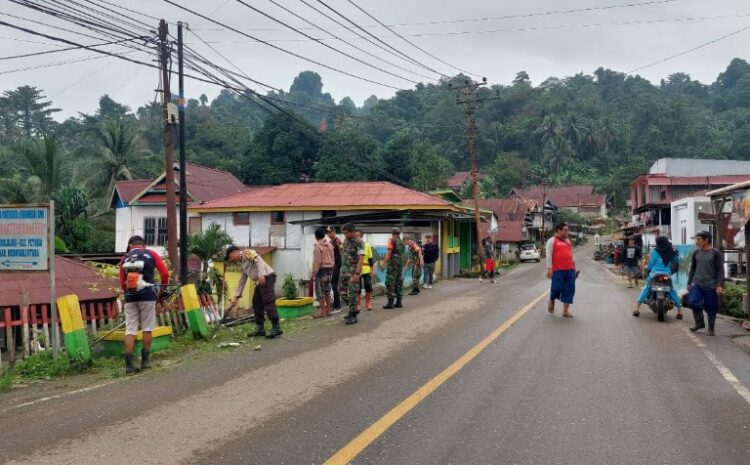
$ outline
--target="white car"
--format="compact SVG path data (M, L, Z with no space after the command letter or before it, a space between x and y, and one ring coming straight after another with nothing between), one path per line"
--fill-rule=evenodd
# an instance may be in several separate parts
M519 257L521 262L530 261L541 262L541 255L539 251L534 244L525 244L521 246L520 253Z

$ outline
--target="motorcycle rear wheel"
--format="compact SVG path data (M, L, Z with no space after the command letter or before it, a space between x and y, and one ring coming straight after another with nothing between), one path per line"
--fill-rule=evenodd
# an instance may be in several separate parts
M665 303L663 299L658 299L656 302L656 309L657 319L660 323L665 321L666 308L665 310Z

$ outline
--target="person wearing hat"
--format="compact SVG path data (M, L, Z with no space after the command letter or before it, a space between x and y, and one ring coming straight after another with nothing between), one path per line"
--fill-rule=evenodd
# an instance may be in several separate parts
M264 337L271 339L282 335L276 303L275 287L276 279L275 272L254 249L241 249L231 244L226 250L226 260L235 263L241 262L241 276L234 295L230 303L230 308L236 306L243 292L248 279L253 280L256 284L252 302L257 329L254 333L250 333L248 337ZM264 324L266 315L271 322L272 328L270 332L266 333Z
M124 344L124 354L126 366L126 374L130 375L150 368L149 360L152 341L152 332L156 325L156 303L159 299L155 278L155 274L158 270L161 285L166 286L169 282L169 272L161 257L154 251L146 248L145 241L140 235L133 235L128 242L128 251L119 263L119 279L124 294L125 333ZM135 340L139 327L143 334L140 369L136 368L134 350Z
M386 269L386 277L385 284L387 293L388 303L382 308L386 309L402 308L403 284L403 258L405 245L401 237L401 231L395 227L392 231L392 237L388 242L386 255L380 267Z
M712 235L706 231L700 231L695 237L697 249L692 256L688 279L689 305L693 312L695 323L689 330L695 332L706 327L703 314L704 309L708 317L708 328L706 334L712 337L715 333L715 324L716 316L719 310L720 297L723 293L724 279L724 262L722 253L712 246Z

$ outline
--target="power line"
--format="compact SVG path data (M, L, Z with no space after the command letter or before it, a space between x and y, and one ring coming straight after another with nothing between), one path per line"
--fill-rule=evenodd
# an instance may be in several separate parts
M403 27L454 24L477 22L486 22L496 20L518 19L549 16L592 12L649 6L672 3L685 0L655 0L657 1L633 2L602 6L560 10L552 10L540 12L536 12L513 14L498 16L490 16L471 18L466 18L410 22L392 23L384 25L391 27ZM251 28L250 31L282 31L285 29L277 28ZM380 24L363 25L364 28L380 28L384 26ZM341 26L342 29L350 29L346 26ZM312 28L300 28L311 30Z
M70 64L91 61L104 58L108 58L107 56L99 55L90 56L69 59L24 67L13 69L0 71L0 75L11 74L18 72L48 68ZM122 50L117 53L134 53L134 50Z
M321 0L316 1L325 7L366 34L372 37L383 45L412 63L444 77L448 77L448 76L413 58L404 53L371 33L355 22L348 18L338 11Z
M313 59L288 50L234 28L179 4L171 0L162 0L173 6L175 6L196 16L251 39L256 40L274 49L303 60L331 70L354 78L360 80L385 87L397 90L405 90L398 87L372 80L323 63Z
M745 27L702 44L679 53L667 57L649 64L641 66L630 71L626 74L631 74L666 62L685 55L714 44L720 41L742 33L750 29L750 25Z
M362 8L352 0L348 0L349 3L370 18L404 41L411 46L437 61L447 66L463 73L475 76L480 76L475 73L470 72L449 63L429 52L397 32L392 28L388 26L371 14Z
M284 22L255 7L241 0L235 0L239 3L251 10L277 23L282 25L299 34L322 45L327 48L348 58L371 68L414 84L418 84L418 81L396 74L352 55L315 38L304 32Z
M31 57L55 53L81 49L83 47L74 46L72 47L66 47L42 51L16 55L1 57L0 56L0 60L4 60ZM133 39L123 39L119 40L99 43L100 44L92 44L91 47L98 47L108 45L118 44L124 42L132 40Z
M434 79L429 76L410 70L402 66L382 58L352 43L345 39L334 34L320 26L307 19L303 16L282 5L274 0L267 0L271 3L304 22L327 34L332 38L344 43L353 48L373 58L402 70L430 80Z
M648 20L632 20L608 22L539 26L477 30L431 32L402 34L407 37L418 37L423 38L447 36L521 32L550 31L572 29L580 29L602 27L606 27L661 24L668 23L697 22L730 19L740 19L750 17L750 13L737 14L670 18L664 18ZM287 39L266 39L270 42L306 42L310 40L303 38L291 38ZM213 44L222 43L249 43L253 41L208 41ZM344 37L343 39L351 40L366 39L362 37ZM335 40L330 38L318 38L318 40ZM378 36L382 38L387 38L384 36Z

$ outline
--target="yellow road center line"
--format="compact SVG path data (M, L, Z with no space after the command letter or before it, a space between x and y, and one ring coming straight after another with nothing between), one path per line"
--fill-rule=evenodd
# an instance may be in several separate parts
M347 465L358 455L386 431L439 387L470 362L543 299L549 294L545 292L533 300L504 322L490 334L441 372L430 380L361 433L325 462L324 465Z

